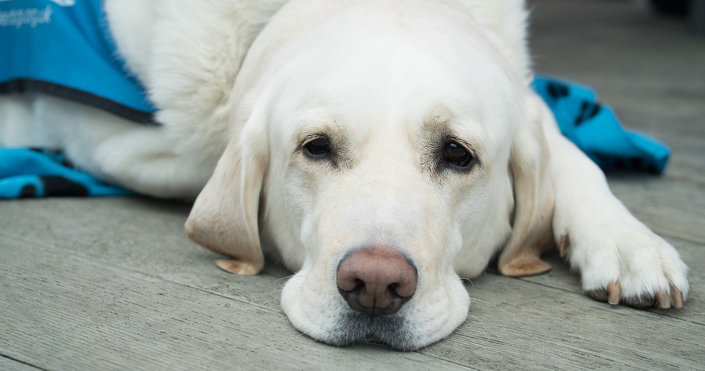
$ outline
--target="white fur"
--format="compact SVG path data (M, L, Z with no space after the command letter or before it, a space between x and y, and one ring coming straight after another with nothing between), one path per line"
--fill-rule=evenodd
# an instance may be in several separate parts
M317 339L337 344L369 340L383 342L402 349L416 349L449 335L466 317L470 301L458 277L477 276L508 239L525 238L519 228L531 229L550 216L538 205L545 199L553 213L552 226L556 242L565 234L570 235L569 261L581 274L584 289L593 291L618 280L624 298L646 296L675 287L688 297L687 269L673 248L638 221L613 197L599 168L561 135L551 114L528 87L531 70L526 44L526 9L520 0L408 1L379 0L373 1L240 1L210 0L198 2L107 0L111 30L130 69L147 87L164 127L142 127L97 110L43 95L13 96L0 98L0 146L42 146L63 149L76 164L95 174L141 192L161 197L195 197L217 169L195 206L189 233L206 247L235 256L249 243L253 260L242 259L250 274L257 271L260 237L264 251L277 255L296 273L282 291L282 308L296 328ZM407 254L419 267L419 284L413 299L399 311L405 325L397 332L366 337L340 320L351 311L337 291L335 276L339 259L354 248L377 245L393 246ZM435 125L470 143L482 163L469 173L439 171L425 160L436 137ZM322 132L343 140L346 158L338 165L307 159L298 147L305 136ZM537 185L530 189L515 188L530 181Z

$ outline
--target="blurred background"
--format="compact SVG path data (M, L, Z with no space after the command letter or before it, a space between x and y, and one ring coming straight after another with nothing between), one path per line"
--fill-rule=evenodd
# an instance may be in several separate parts
M688 15L688 10L699 10L693 4L705 4L705 0L590 0L528 0L529 5L532 10L530 45L536 72L553 75L589 85L596 89L601 101L613 107L625 127L642 131L664 142L674 150L666 177L705 187L705 36L698 33L689 26L692 17Z

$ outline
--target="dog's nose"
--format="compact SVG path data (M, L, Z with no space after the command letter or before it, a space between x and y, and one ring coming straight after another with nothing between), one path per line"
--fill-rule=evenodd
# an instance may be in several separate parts
M408 259L395 249L378 247L369 247L360 249L347 256L340 262L337 272L337 282L340 293L352 309L363 312L371 316L393 314L397 312L414 294L417 284L417 270Z

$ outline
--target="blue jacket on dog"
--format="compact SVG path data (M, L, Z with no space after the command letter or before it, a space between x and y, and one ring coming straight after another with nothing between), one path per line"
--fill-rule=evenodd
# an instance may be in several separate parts
M133 121L145 124L153 123L153 114L155 109L149 101L142 86L128 72L124 63L119 57L108 27L102 0L6 0L0 2L0 92L38 91L92 105Z

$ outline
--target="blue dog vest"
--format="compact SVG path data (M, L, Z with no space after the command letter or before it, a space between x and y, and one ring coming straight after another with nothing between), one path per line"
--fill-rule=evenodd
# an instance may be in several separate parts
M0 0L0 93L38 91L91 105L136 122L147 124L154 124L153 114L156 110L148 99L143 88L136 79L130 76L124 63L119 57L107 24L102 0Z

